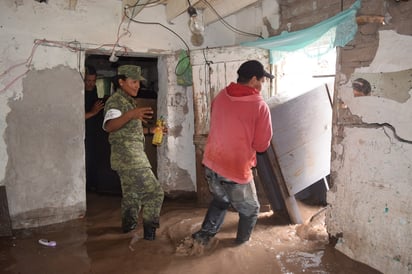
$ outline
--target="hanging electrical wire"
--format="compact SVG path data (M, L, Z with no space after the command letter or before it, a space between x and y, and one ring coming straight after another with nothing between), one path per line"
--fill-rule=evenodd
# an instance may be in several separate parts
M211 65L213 64L213 61L209 60L208 59L206 56L206 52L209 48L207 46L206 48L202 50L203 55L205 63L205 67L204 71L205 75L205 80L204 82L205 86L205 90L212 90L210 76L212 73L212 69ZM206 105L209 106L211 105L212 98L215 97L209 91L206 96ZM209 124L210 116L208 115L206 115L205 119L206 119L205 123L208 124Z
M116 36L117 38L115 42L111 51L109 61L112 62L117 62L118 58L116 55L116 51L115 50L117 46L121 46L119 44L120 39L124 36L128 34L131 35L131 34L129 30L129 24L125 31L121 34L120 33L121 26L123 23L126 17L126 12L122 17L122 19L119 25L118 26L117 34Z
M163 3L161 2L163 1L159 0L150 1L144 4L139 4L140 1L139 0L133 5L128 7L128 8L132 8L141 6L152 7L158 5Z
M8 89L18 80L26 75L30 71L35 52L40 45L43 46L66 48L70 51L79 53L82 49L81 50L80 42L76 41L67 42L53 41L48 40L44 39L36 39L33 46L30 54L26 61L14 65L9 68L0 74L0 77L6 76L8 74L13 70L21 66L25 66L26 70L22 73L13 79L8 83L0 90L0 94ZM80 59L78 55L78 61L80 63ZM78 62L78 66L80 67L79 63Z
M209 49L207 46L206 48L202 50L203 55L205 62L205 63L209 68L212 63L213 65L213 61L207 59L205 51Z
M164 25L160 23L156 22L147 22L136 20L127 15L126 11L124 12L125 16L132 22L140 24L153 25L158 25L164 28L172 33L180 39L186 47L189 52L190 50L190 49L188 45L181 36L179 36L176 32Z
M200 0L203 2L215 13L221 23L225 26L232 31L241 35L257 37L263 39L265 38L260 34L251 33L240 30L234 27L227 22L213 7L207 0Z
M84 78L82 74L81 73L81 53L83 50L80 42L75 40L76 41L71 41L67 43L67 48L72 52L77 53L77 65L78 71L82 79L84 80Z

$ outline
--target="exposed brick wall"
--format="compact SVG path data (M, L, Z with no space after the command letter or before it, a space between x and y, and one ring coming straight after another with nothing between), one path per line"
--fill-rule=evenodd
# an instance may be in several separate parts
M362 0L362 5L357 15L359 17L366 15L369 20L358 20L358 31L354 39L344 47L340 49L339 54L338 66L339 70L337 75L339 76L337 80L340 82L349 80L356 68L365 67L369 66L376 54L379 44L379 31L387 29L394 30L403 35L412 35L412 1L400 0L402 1L388 0L377 1L375 0ZM348 118L348 120L358 119L343 108L336 108L339 113L339 122L344 124ZM385 18L385 24L380 23L376 18L380 16ZM335 137L339 131L334 133Z
M352 74L355 68L368 66L375 56L379 41L379 30L384 29L392 29L396 31L400 34L408 35L412 35L412 1L404 0L397 1L395 0L362 0L362 4L361 8L358 12L357 16L369 16L370 22L362 21L358 23L358 32L354 39L341 50L339 63L340 63L340 72L348 76ZM307 28L329 18L350 7L356 0L340 0L279 0L279 4L281 17L279 29L275 30L269 34L272 36L278 35L283 31L288 31L288 23L290 27L289 31L295 31ZM386 25L382 25L377 19L382 16L388 21Z
M358 31L354 39L339 51L338 70L339 68L337 81L341 82L349 80L356 68L365 67L369 66L376 54L379 43L379 30L389 29L394 30L401 34L407 34L411 35L412 31L412 1L402 1L388 0L384 1L368 0L363 0L361 8L358 13L358 16L369 15L371 19L375 16L383 16L387 22L383 25L372 20L368 22L358 22ZM334 131L333 142L340 143L343 138L342 134L344 126L347 122L355 122L359 118L351 113L347 108L338 107L344 103L340 101L335 93L335 100L338 102L333 109L339 113L333 117L333 124L341 124ZM332 186L335 176L332 171L331 178ZM335 152L332 152L332 159L336 158ZM339 123L337 120L339 116Z
M339 49L337 64L337 81L341 83L343 81L348 81L356 68L367 67L375 57L379 44L379 30L394 30L400 34L407 35L412 35L412 1L404 0L362 0L362 5L357 15L358 19L358 31L353 40L348 43L345 47ZM288 31L288 23L290 23L290 31L295 31L307 28L335 15L351 6L356 0L279 0L281 18L279 29L270 35L278 35L283 31ZM334 115L334 119L333 123L337 125L337 116L340 120L340 123L344 124L349 121L353 122L360 118L351 114L349 110L338 106L344 103L338 101L336 92L335 97L336 104L334 107L335 111L339 111L339 115ZM337 127L334 131L334 143L340 143L343 138L342 133L344 127ZM334 175L332 171L331 181L332 187ZM386 23L384 26L381 22L384 17ZM332 159L337 158L332 150Z
M279 0L279 5L281 18L280 26L275 35L279 34L283 31L288 31L288 23L290 23L290 31L295 31L307 28L327 19L337 14L343 9L347 8L355 1L342 1L345 2L342 7L341 0L315 0L311 1L305 0Z
M412 35L412 1L402 0L398 2L394 0L392 1L387 0L386 5L387 11L391 18L389 23L388 28L393 29L399 34L408 35ZM371 0L370 0L367 2L376 2Z

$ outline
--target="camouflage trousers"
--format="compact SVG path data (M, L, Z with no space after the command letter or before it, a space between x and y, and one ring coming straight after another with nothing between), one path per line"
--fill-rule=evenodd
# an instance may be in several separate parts
M159 227L159 217L164 197L164 192L159 182L150 168L141 168L143 169L118 170L117 172L120 178L122 191L121 209L122 219L122 223L123 227L127 223L137 225L138 216L141 209L144 224L151 224L155 227Z

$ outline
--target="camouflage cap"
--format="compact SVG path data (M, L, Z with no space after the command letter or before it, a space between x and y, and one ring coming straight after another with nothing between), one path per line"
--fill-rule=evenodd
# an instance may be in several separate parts
M118 68L118 75L124 75L128 78L130 78L134 80L138 80L142 81L146 80L141 74L141 67L134 65L123 65L119 67Z

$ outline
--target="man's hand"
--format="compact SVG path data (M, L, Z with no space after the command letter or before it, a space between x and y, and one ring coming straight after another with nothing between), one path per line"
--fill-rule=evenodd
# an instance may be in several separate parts
M104 104L102 100L99 100L95 102L91 109L91 112L95 114L99 113L104 107Z
M98 114L104 107L104 102L101 100L97 100L92 107L89 112L85 113L85 119L88 119Z

